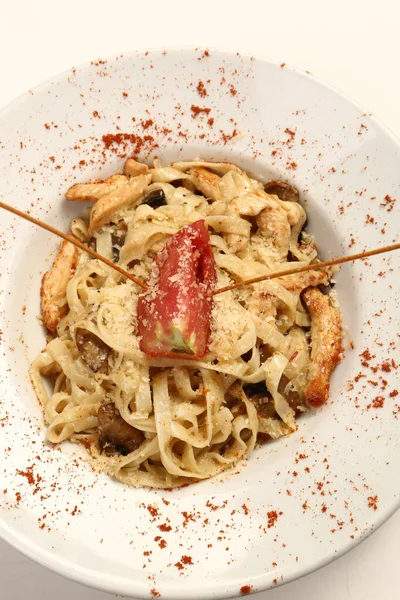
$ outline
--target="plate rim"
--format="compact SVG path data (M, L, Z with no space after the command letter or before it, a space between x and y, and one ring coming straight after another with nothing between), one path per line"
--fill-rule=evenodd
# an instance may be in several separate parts
M50 550L40 548L28 537L24 536L22 529L9 525L0 515L0 538L34 562L64 577L90 588L114 594L120 594L132 598L140 598L144 600L149 598L149 589L145 583L131 580L128 584L126 578L115 575L102 574L97 570L81 566L77 563L73 563L52 554ZM0 121L11 111L27 100L33 94L38 93L52 84L65 80L72 69L82 71L90 68L95 60L113 61L119 58L134 57L148 52L158 54L164 52L178 54L186 51L193 53L208 50L210 54L217 53L231 58L240 57L248 60L255 59L271 66L281 67L282 63L265 55L240 52L226 46L208 46L183 45L179 46L155 46L128 50L88 60L64 70L44 80L21 94L0 108ZM252 590L251 594L269 590L304 577L334 562L364 541L394 515L400 507L400 494L388 508L380 510L367 529L343 545L341 549L316 561L311 565L287 574L283 581L279 581L275 584L265 580L265 574L261 573L248 582L256 587L259 580L260 587ZM297 74L302 78L311 80L318 86L328 90L361 111L368 112L368 116L391 140L400 149L400 138L378 117L357 100L332 84L300 67L284 62L284 68ZM161 597L170 600L209 600L213 598L227 599L239 596L239 588L235 579L226 588L213 591L209 588L190 592L186 589L180 590L178 583L176 589L171 586L169 590L162 592ZM132 582L136 589L132 590Z

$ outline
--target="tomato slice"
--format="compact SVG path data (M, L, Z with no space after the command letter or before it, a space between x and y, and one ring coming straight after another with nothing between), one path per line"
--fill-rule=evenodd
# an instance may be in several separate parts
M186 354L200 358L206 354L211 331L210 322L212 306L212 298L210 293L215 287L217 277L214 258L211 249L209 235L203 219L186 226L173 236L156 256L148 283L148 289L138 297L138 333L140 337L140 347L147 357L165 357L173 353Z

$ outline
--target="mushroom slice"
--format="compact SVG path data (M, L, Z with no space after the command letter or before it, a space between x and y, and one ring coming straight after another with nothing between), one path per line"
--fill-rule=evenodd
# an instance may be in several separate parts
M271 181L265 185L264 189L266 193L278 196L279 199L284 201L299 202L299 194L298 190L289 184L285 182L281 181Z
M165 195L164 191L160 188L161 189L154 189L145 196L142 203L147 205L154 209L158 208L167 204Z
M329 379L332 372L342 357L342 333L340 312L333 305L329 296L323 294L318 288L312 287L307 289L302 293L302 297L310 314L311 320L311 356L305 393L306 400L312 407L319 407L327 401L329 394Z
M278 388L278 392L284 396L287 401L289 405L295 412L295 417L300 416L306 409L300 397L300 395L292 385L290 385L290 380L284 375L282 375Z
M101 450L107 455L118 453L126 455L134 451L141 445L145 438L143 432L128 424L121 416L115 405L110 401L105 401L100 406L98 413L98 423L99 445Z
M51 362L51 363L44 366L40 368L40 374L45 377L51 378L55 378L56 377L61 373L61 369L59 365L56 361Z
M77 328L75 334L76 345L82 358L91 370L96 373L103 367L108 365L108 358L111 352L111 348L102 340L98 336L86 329L82 328Z
M219 176L205 168L201 167L198 167L190 169L190 177L192 182L196 187L204 196L213 200L221 200L221 193L219 183L221 179Z
M279 418L276 412L273 399L266 386L265 381L254 384L246 384L243 389L248 399L252 402L256 409L259 417L270 418Z
M109 194L102 197L98 201L93 207L90 218L89 231L89 235L106 224L110 223L115 213L123 209L137 201L151 181L151 175L147 174L131 178L132 179L125 178L125 183L119 186Z
M67 285L77 265L80 250L70 242L63 241L57 256L50 270L44 276L42 280L41 293L41 313L43 318L43 322L49 331L54 332L61 318L67 313L66 292Z
M132 158L128 158L124 166L124 171L127 176L132 176L134 177L143 174L147 174L149 170L148 166L145 164L137 161Z
M74 201L92 201L96 202L105 196L109 195L120 187L126 185L127 181L127 176L117 174L110 177L107 180L94 183L80 184L76 184L67 190L66 195L67 200Z

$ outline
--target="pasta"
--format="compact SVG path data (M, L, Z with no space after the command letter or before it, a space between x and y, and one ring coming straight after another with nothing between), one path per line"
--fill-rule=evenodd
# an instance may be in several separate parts
M44 412L48 440L56 445L66 440L85 444L101 469L129 486L171 488L214 476L248 457L258 443L289 434L296 429L300 414L328 400L330 374L342 356L340 311L333 296L320 289L331 282L334 269L316 270L250 285L218 295L213 298L208 348L205 357L145 356L138 333L138 305L141 289L107 266L65 241L51 269L43 278L41 293L43 323L54 336L31 366L31 378ZM152 168L129 158L123 172L103 181L75 185L66 192L67 200L93 202L89 217L72 220L72 234L144 282L149 279L156 254L184 227L202 220L208 230L217 276L217 288L250 278L318 260L315 242L303 229L306 217L295 189L283 182L271 182L265 186L232 164L200 161L178 162L166 166L156 163Z

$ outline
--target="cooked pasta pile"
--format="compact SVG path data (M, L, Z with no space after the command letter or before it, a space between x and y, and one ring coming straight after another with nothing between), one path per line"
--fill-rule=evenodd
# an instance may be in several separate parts
M44 276L41 293L43 323L54 336L31 366L31 377L45 414L48 441L57 444L67 440L84 443L96 458L101 469L128 485L170 488L213 476L249 456L258 442L289 434L297 428L296 419L311 406L319 406L328 399L330 374L341 357L341 317L333 297L322 292L320 287L329 285L333 270L316 270L250 285L214 297L211 318L211 335L204 359L149 358L141 351L136 312L140 288L107 266L65 241L50 271ZM217 288L253 277L318 261L314 239L302 231L306 218L296 190L284 182L271 182L265 186L232 164L197 161L150 167L128 158L124 172L104 181L72 186L67 193L67 200L94 202L89 217L72 220L72 234L143 281L149 277L154 257L172 236L186 225L203 219L208 229L217 271ZM49 394L42 378L48 379L52 390Z

